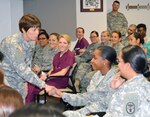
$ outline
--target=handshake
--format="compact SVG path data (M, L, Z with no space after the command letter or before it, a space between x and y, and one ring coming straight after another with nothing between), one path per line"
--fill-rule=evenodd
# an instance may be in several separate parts
M47 93L51 96L58 97L56 98L61 98L62 96L62 92L60 90L53 86L47 85L45 85L45 89ZM40 66L34 65L33 64L32 71L38 75L38 77L44 81L48 78L46 77L51 75L51 69L47 74L43 72L42 72L40 68L38 67Z
M60 90L53 86L47 85L45 85L45 89L48 94L48 95L53 96L59 98L63 97L62 96L62 92Z

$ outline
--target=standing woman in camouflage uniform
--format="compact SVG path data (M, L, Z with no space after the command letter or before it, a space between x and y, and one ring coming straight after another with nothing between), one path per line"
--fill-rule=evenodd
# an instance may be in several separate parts
M148 72L147 65L147 61L146 56L143 50L143 49L138 46L134 46L131 45L124 47L121 51L119 55L119 61L118 66L120 70L114 78L111 84L112 89L116 89L115 93L113 95L108 108L107 113L104 117L150 117L150 112L149 114L150 106L150 84L147 80L144 75L146 75ZM120 76L124 77L125 80L123 80Z
M0 45L0 51L4 54L4 58L2 62L2 67L4 72L5 78L6 83L11 87L19 91L19 92L22 96L24 100L25 99L27 92L26 87L27 89L26 82L28 82L37 86L40 88L44 88L48 89L53 87L46 85L44 81L41 79L45 79L46 77L46 75L44 74L40 75L41 80L38 77L31 69L31 60L34 48L33 45L36 43L34 42L37 38L39 33L40 26L41 28L41 23L37 17L31 14L27 14L22 17L19 22L19 28L21 33L17 33L3 39Z

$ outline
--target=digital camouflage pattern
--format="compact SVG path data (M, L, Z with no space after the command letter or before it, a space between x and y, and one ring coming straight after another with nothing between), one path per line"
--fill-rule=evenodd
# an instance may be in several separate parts
M53 62L53 59L55 55L55 54L59 52L59 49L57 48L51 48L49 45L49 44L43 47L38 44L40 43L37 43L37 45L35 49L34 55L33 56L32 65L36 64L37 65L40 67L42 71L46 71L51 69L53 67L53 63L52 65Z
M118 56L120 51L124 46L125 45L122 45L121 41L120 43L116 44L118 45L112 46L115 50Z
M123 85L118 88L113 95L110 102L109 107L105 116L103 117L150 117L150 112L149 114L150 106L150 82L148 82L146 78L142 75L140 74L131 79L126 81Z
M73 94L63 93L62 99L66 102L70 103L73 106L84 106L84 107L78 110L74 111L67 111L63 113L69 117L79 117L76 115L78 112L78 115L84 115L88 114L92 112L105 112L108 107L108 103L110 99L113 92L113 91L110 87L110 85L112 78L115 74L115 70L113 68L108 71L108 73L104 76L103 77L100 71L97 71L92 78L90 84L87 88L87 92L83 93Z
M91 44L87 47L85 52L81 55L76 57L76 62L79 64L83 62L90 62L90 61L93 57L93 51L100 46L100 43L93 43Z
M89 45L86 50L85 53L84 53L81 55L76 57L77 67L76 73L75 74L75 78L80 81L85 77L85 75L88 77L92 76L89 74L91 76L87 76L86 74L92 71L91 62L90 64L92 57L93 59L93 51L100 46L100 43L93 43Z
M113 31L117 31L121 32L122 37L125 38L127 31L128 26L128 22L126 18L122 13L118 12L117 16L116 14L115 16L112 11L108 13L107 16L107 29L111 34Z
M31 61L34 49L34 46L32 46L36 43L32 42L28 42L23 39L22 34L17 33L13 35L5 38L6 39L3 39L0 45L0 50L4 55L4 59L1 64L4 71L5 79L9 86L19 91L19 92L22 96L25 99L27 91L25 90L26 88L26 82L28 82L32 83L40 88L43 88L45 84L45 82L38 78L36 74L33 72L32 71L30 67L31 65Z

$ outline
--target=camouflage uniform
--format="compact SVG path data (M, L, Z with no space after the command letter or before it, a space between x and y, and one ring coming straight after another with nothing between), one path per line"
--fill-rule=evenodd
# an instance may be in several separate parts
M129 45L129 36L125 36L127 37L123 40L122 40L121 44L122 42L122 45L126 46Z
M81 79L81 93L87 92L86 91L86 90L93 76L97 71L95 70L96 71L87 72L85 76Z
M107 114L103 117L150 117L150 112L149 114L150 106L150 84L143 75L140 74L127 81L121 86L119 87L113 95L107 111Z
M11 36L6 38L3 40L2 41L0 45L0 50L4 55L4 59L2 62L2 68L3 68L6 80L9 86L19 91L23 98L25 99L27 91L25 90L26 84L26 82L28 82L32 83L40 88L43 88L45 84L45 82L38 78L37 75L32 72L30 67L28 66L31 66L31 61L33 53L33 49L30 43L32 43L33 42L28 42L24 40L21 34L15 34Z
M100 43L93 43L89 45L86 50L82 55L76 57L76 62L79 64L83 62L89 62L93 57L93 53L94 49L98 48L100 45Z
M76 57L77 67L78 65L77 70L75 76L75 78L81 81L82 79L85 75L87 73L92 71L92 68L90 62L93 57L93 53L94 49L98 48L100 45L100 43L93 43L89 45L86 50L84 54L81 55Z
M111 46L111 41L107 41L109 42L106 44L105 44L101 42L101 44L99 45L106 46Z
M88 114L92 112L106 111L108 104L110 98L113 92L110 87L110 83L112 79L112 78L115 74L115 70L113 69L114 68L110 69L106 75L107 76L102 76L101 72L99 71L96 72L92 78L90 84L87 88L87 92L83 93L73 94L63 93L62 99L66 102L70 103L73 106L86 106L78 110L74 111L66 111L63 113L69 117L77 117L76 113L77 114L78 112L78 115L84 115Z
M117 54L118 55L121 49L124 47L121 42L120 43L114 46L112 46L115 50Z
M114 15L112 11L108 13L107 16L107 30L111 33L114 31L120 31L121 33L123 38L125 38L125 36L127 32L128 24L127 20L123 14L119 12L118 13L117 15Z
M54 55L55 57L55 54L59 52L58 48L51 48L49 45L49 44L43 47L40 46L38 42L35 50L35 54L33 55L34 57L32 61L32 65L36 64L37 65L41 68L42 71L46 71L51 69L53 65L52 66Z

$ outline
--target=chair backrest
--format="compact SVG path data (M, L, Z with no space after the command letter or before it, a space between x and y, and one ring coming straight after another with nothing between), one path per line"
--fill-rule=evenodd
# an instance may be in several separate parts
M69 86L73 91L73 93L76 93L77 92L74 84L75 84L75 79L74 75L75 77L75 72L77 67L77 63L74 63L71 69L70 68L69 77Z
M71 89L72 94L73 93L77 93L74 83L75 83L75 79L74 74L75 70L77 67L77 63L74 63L69 72L69 75L64 77L69 77L69 83L68 88ZM46 97L47 95L45 89L44 92L41 94L36 94L35 97L35 103L38 103L43 104L47 103L47 98ZM50 79L54 77L54 78L58 77L56 78L61 78L65 76L51 76L53 77L48 77L46 80L46 82Z
M69 75L65 76L67 75L63 76L51 76L46 79L45 81L46 83L49 79L56 78L68 77L69 79L68 87L74 92L72 93L77 93L76 89L74 83L75 85L75 79L74 75L75 77L75 72L77 67L77 63L74 63L69 72Z

